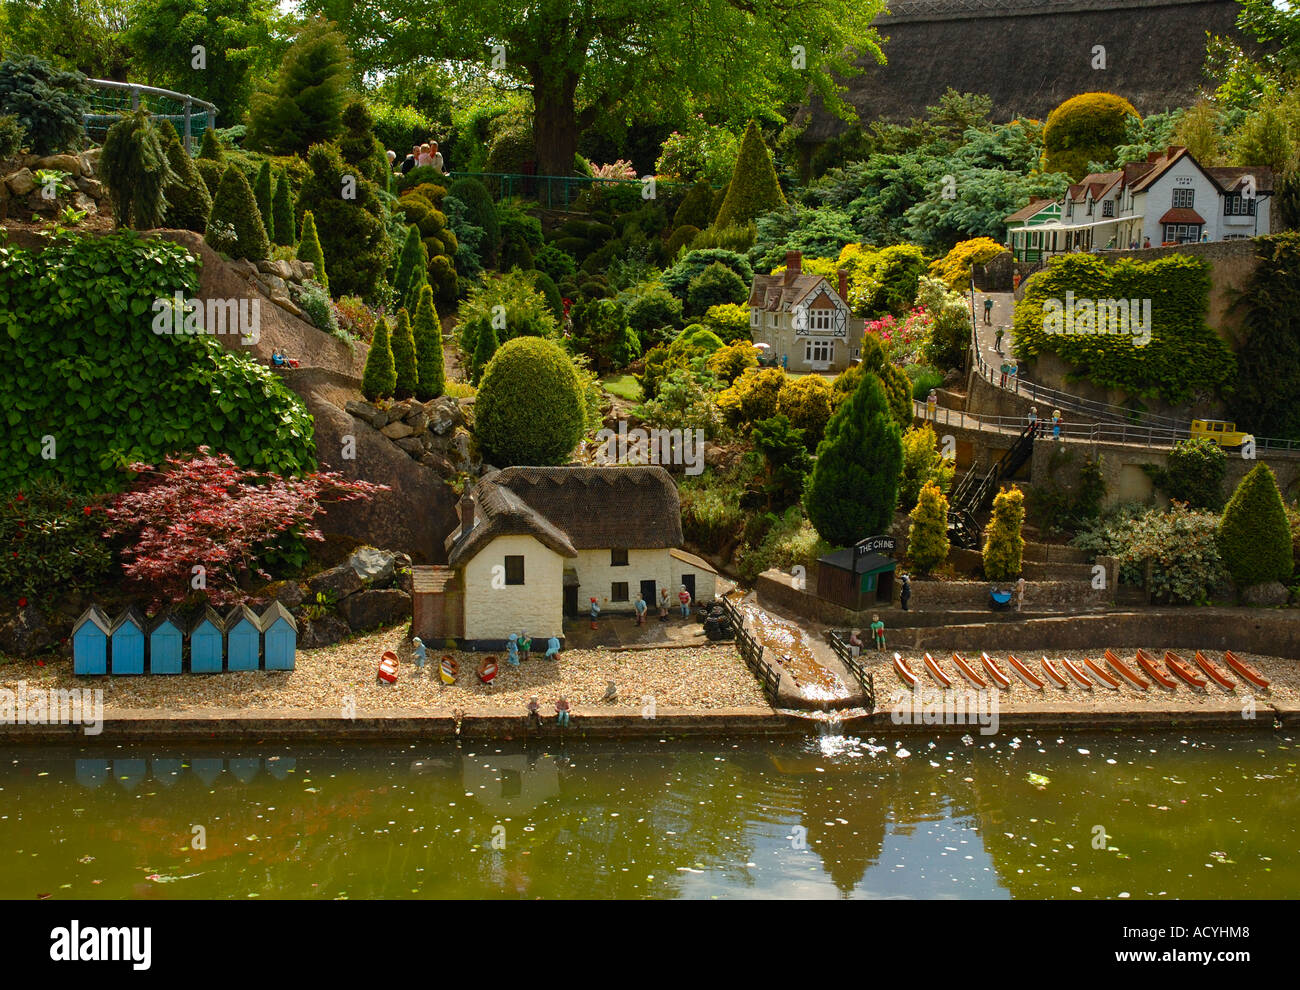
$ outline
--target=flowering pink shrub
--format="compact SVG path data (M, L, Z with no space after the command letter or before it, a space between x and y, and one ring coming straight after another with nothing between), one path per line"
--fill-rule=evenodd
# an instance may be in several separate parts
M238 582L250 573L269 579L259 559L275 541L289 534L318 542L325 538L312 523L326 501L344 502L370 498L388 486L344 479L337 473L313 473L294 479L240 468L228 455L200 447L195 457L168 457L163 471L139 462L129 468L141 477L135 489L116 496L104 510L109 522L105 537L127 535L128 544L119 555L125 577L153 595L153 604L183 601L193 590L204 590L212 604L224 604L243 599ZM190 584L196 565L203 568L202 588L196 589Z
M611 180L632 180L636 178L635 170L630 162L620 159L612 163L601 165L592 164L593 177L598 180L604 179Z
M866 321L865 332L876 335L884 348L887 359L897 364L907 364L914 363L921 347L931 332L933 321L925 309L918 307L911 309L901 320L889 314L877 320Z

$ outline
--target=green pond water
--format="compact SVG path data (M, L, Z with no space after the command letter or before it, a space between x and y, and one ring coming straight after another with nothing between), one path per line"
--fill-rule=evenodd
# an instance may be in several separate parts
M0 891L4 898L189 898L565 897L1286 898L1300 894L1300 746L1289 734L1262 729L1254 734L975 734L969 746L955 736L854 739L687 741L429 744L382 746L264 746L255 749L13 748L0 751Z

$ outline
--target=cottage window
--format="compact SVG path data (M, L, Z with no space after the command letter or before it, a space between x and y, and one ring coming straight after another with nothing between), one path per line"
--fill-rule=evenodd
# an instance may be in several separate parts
M1194 205L1194 189L1188 188L1175 188L1172 192L1172 208L1181 208L1192 209Z
M1254 216L1256 211L1255 197L1247 197L1237 193L1224 195L1224 216Z
M822 340L808 340L805 344L805 360L810 363L833 362L834 348L834 341Z
M760 310L756 307L751 308L751 313L750 326L756 328L760 326Z
M1087 207L1086 214L1090 216L1094 215L1094 201L1091 199L1087 199Z
M613 582L611 585L611 593L610 597L612 602L625 602L629 601L629 582Z
M523 585L525 581L525 571L524 567L525 559L524 555L506 555L504 559L505 569L505 585Z
M1074 211L1074 203L1072 200L1068 200L1066 207L1066 214L1067 218L1072 218Z
M611 549L611 566L628 566L628 553L627 549Z
M1103 211L1102 213L1103 217L1113 217L1115 214L1114 206L1115 207L1114 201L1110 200L1103 201Z

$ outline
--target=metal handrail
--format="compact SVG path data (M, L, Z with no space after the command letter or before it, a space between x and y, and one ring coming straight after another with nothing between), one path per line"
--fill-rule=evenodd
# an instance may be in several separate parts
M520 173L452 171L447 174L451 178L471 178L479 180L497 200L518 196L534 199L551 209L558 205L566 207L583 192L596 186L643 186L645 179L622 179L575 176L534 175ZM673 189L680 187L690 187L689 183L656 180L656 188Z
M182 137L187 149L192 151L195 138L192 131L192 118L196 115L194 107L198 107L205 118L205 128L215 128L217 108L215 104L186 94L162 88L114 80L88 79L87 83L95 88L121 91L131 93L131 110L139 110L141 95L159 97L180 103L183 107L183 113L170 114L162 113L150 114L156 118L173 118L184 121ZM92 121L97 122L113 119L110 114L88 112L82 115L88 130Z

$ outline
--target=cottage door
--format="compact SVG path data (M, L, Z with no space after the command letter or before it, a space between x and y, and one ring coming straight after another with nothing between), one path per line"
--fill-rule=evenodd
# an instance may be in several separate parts
M694 574L682 574L681 583L685 586L688 593L689 593L694 604L696 597L696 583Z
M648 608L653 607L657 601L657 595L658 593L656 583L653 579L640 581L640 592L646 603Z
M563 610L565 615L574 616L578 615L578 587L574 585L563 587Z

